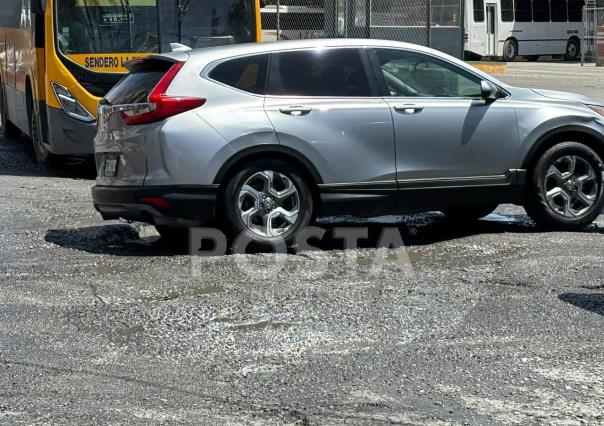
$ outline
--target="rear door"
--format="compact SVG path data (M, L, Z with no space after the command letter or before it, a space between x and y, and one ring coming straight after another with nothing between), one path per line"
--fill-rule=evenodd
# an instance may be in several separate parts
M326 186L338 185L341 189L396 190L394 136L391 116L388 104L378 95L374 77L368 79L369 66L359 48L336 48L310 49L272 53L265 109L277 133L280 143L301 153L316 166Z

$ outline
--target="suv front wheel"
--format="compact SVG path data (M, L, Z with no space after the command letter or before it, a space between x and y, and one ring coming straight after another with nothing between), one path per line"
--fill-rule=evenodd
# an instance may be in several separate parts
M301 172L294 167L278 160L258 160L247 165L229 179L225 187L222 199L225 225L232 237L239 237L242 233L247 240L261 245L274 244L283 241L290 244L300 230L309 224L313 216L314 203L310 189Z
M528 214L539 224L546 227L567 230L581 230L591 223L601 214L604 203L604 197L602 173L604 169L601 159L595 151L583 144L575 142L565 142L554 146L544 153L535 166L529 186L525 208Z

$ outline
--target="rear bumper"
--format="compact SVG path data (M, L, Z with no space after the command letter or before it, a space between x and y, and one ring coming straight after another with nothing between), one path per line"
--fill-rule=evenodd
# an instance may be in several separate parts
M151 223L156 225L193 226L211 222L215 219L218 189L218 185L206 186L178 186L128 187L102 186L96 185L92 190L94 206L106 220L123 218L127 220Z

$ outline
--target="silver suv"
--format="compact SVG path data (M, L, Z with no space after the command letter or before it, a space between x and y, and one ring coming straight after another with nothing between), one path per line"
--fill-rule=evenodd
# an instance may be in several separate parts
M523 205L531 217L544 226L570 230L583 229L599 215L603 207L604 107L593 100L567 93L510 87L467 64L439 52L419 46L388 41L348 40L316 40L232 46L153 56L129 63L130 73L101 102L95 146L98 178L93 191L94 203L105 219L122 218L153 223L164 237L184 228L217 221L232 234L245 233L256 242L291 241L301 228L309 224L317 215L351 214L370 215L438 209L451 217L468 220L487 216L500 202Z

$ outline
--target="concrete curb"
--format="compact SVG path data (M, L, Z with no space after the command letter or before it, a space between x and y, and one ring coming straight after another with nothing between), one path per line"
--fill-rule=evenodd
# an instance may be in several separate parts
M468 62L473 66L479 69L484 72L492 74L506 74L508 66L507 63L492 63L484 62L486 63L480 62Z

